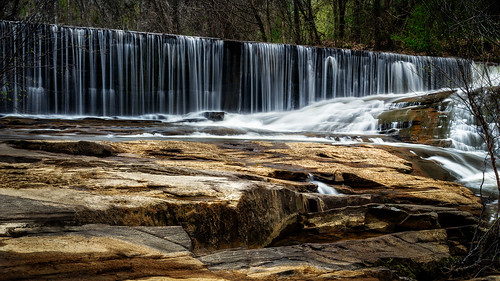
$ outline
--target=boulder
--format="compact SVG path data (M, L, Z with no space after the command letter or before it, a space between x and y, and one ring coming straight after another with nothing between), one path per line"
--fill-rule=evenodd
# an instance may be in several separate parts
M398 140L402 140L406 142L420 143L448 147L451 145L451 141L446 140L448 132L449 120L450 116L446 109L450 101L448 98L456 91L442 91L422 96L405 98L399 99L393 102L393 109L386 111L379 115L378 122L381 133L387 133L395 136ZM397 124L395 129L393 124Z
M204 117L211 121L222 121L224 120L225 112L203 112L202 115Z

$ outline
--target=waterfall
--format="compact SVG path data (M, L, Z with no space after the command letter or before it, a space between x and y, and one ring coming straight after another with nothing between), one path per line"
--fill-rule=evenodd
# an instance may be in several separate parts
M477 123L477 121L468 107L464 103L467 93L462 88L458 88L456 94L451 97L453 102L449 106L447 111L452 112L450 123L450 138L453 142L453 146L461 150L467 151L486 150L487 148L485 142L479 133L481 130ZM478 64L472 64L472 69L471 74L473 83L471 83L469 91L477 89L492 87L498 87L500 84L500 66L496 65ZM498 135L498 129L494 123L489 125L491 126L493 134Z
M46 25L32 26L16 22L1 21L0 26L0 69L6 69L0 73L0 113L85 115L98 116L139 116L147 114L182 114L201 111L221 111L246 113L259 112L286 111L302 108L317 101L340 97L362 97L381 94L417 92L448 87L457 82L459 73L457 60L453 58L441 58L275 44L227 41L216 39L114 30Z

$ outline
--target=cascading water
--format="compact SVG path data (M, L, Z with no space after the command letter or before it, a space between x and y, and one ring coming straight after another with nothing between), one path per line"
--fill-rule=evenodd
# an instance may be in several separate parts
M311 47L254 43L243 43L240 89L240 109L245 112L264 112L280 110L289 110L301 108L316 101L340 97L362 97L381 94L418 92L441 88L459 83L459 76L458 60L451 58L441 58L409 56L396 54L365 52L336 49L319 49Z
M450 138L453 142L453 146L461 150L468 151L482 151L486 149L484 141L478 133L480 129L477 124L473 115L464 103L467 100L465 90L461 88L457 88L457 93L451 97L452 101L448 109L452 114L450 125ZM500 85L500 66L494 65L476 64L472 64L472 72L471 70L472 82L469 86L469 91L474 91L474 90L486 87L496 87ZM493 129L496 126L492 125Z
M427 158L440 164L454 176L463 184L474 190L484 192L495 197L498 193L498 189L493 171L486 150L486 145L480 133L480 129L471 111L467 107L464 101L467 101L465 88L457 87L455 93L450 98L450 102L446 111L450 112L449 138L452 142L451 148L435 151L434 155ZM473 91L484 88L493 87L498 87L500 84L500 67L496 65L474 64L472 62L470 75L472 76L471 83L468 84L468 91ZM490 127L494 129L493 134L498 135L498 130L494 124ZM426 148L427 152L432 149Z
M222 136L240 139L303 140L334 142L342 142L342 137L333 139L332 134L347 135L350 141L366 141L358 135L378 134L378 117L394 100L406 95L424 94L431 90L460 86L464 72L460 70L459 59L428 57L275 44L234 42L215 39L101 29L66 27L53 25L27 26L13 22L0 22L0 72L0 113L12 114L57 115L61 118L74 118L78 116L112 116L128 118L147 118L165 116L164 122L186 126L182 135L148 132L135 137L164 137L201 138L220 137L197 130L220 127L242 135ZM477 152L461 152L457 150L410 145L416 151L427 151L421 156L440 163L451 172L463 171L456 175L463 183L477 186L482 170L482 154ZM454 103L451 136L456 148L464 150L477 150L481 144L468 112ZM216 123L211 121L182 123L184 118L201 111L227 111L224 120ZM384 142L378 136L369 136L372 142ZM399 143L390 145L408 145Z
M392 54L262 43L244 43L203 38L123 31L43 25L30 28L21 28L21 23L0 21L0 50L2 69L8 69L0 74L2 93L0 113L84 115L99 116L140 116L146 114L183 114L200 111L255 112L285 111L301 108L317 101L340 97L363 97L371 95L423 91L444 87L459 74L456 58L421 57Z
M34 31L28 28L18 34L12 31L19 27L19 23L1 22L1 62L10 63L9 57L15 58L13 67L2 65L2 69L9 69L2 74L2 90L5 94L0 103L1 111L5 113L54 114L108 116L137 116L150 113L162 113L177 114L202 110L220 110L221 98L221 73L223 58L223 44L221 40L108 30L62 27L52 25L37 27ZM20 42L6 34L13 34L27 39ZM20 63L21 57L29 57Z

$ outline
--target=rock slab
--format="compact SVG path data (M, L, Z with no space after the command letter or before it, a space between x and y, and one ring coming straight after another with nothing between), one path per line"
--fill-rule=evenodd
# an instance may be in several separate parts
M65 280L74 279L97 280L319 280L330 279L391 280L403 277L422 279L436 277L440 263L466 249L467 234L481 206L472 192L458 184L433 179L414 169L412 163L373 146L338 146L310 143L234 142L209 143L173 141L97 142L78 142L63 140L11 140L0 145L0 280ZM318 195L316 185L309 181L309 174L337 189L342 195Z

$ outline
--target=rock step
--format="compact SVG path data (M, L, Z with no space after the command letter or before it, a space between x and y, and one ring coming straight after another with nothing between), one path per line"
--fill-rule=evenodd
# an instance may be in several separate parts
M318 212L299 215L295 223L288 226L273 242L272 246L278 246L317 242L325 243L351 239L356 239L406 231L414 231L436 229L444 229L474 225L478 223L477 218L470 213L451 208L420 205L396 204L371 204L344 207Z
M162 276L166 278L194 278L191 280L201 280L205 278L218 279L215 275L206 269L204 265L188 251L191 247L189 238L182 227L135 227L100 225L85 225L76 227L66 227L58 232L48 233L38 233L16 238L0 238L0 280L132 280L154 276Z
M51 205L50 202L46 202L13 196L11 196L0 194L0 213L2 214L0 217L0 236L21 236L28 228L44 226L58 226L77 225L77 216L75 211L73 208L60 205L58 206Z
M356 280L370 279L375 280L397 280L390 268L406 263L411 264L411 274L419 280L432 280L432 268L438 266L442 260L451 256L447 242L447 236L444 230L437 229L435 230L415 231L384 235L380 237L323 244L306 244L250 250L227 250L202 256L198 258L213 272L222 272L233 271L258 280L264 280L273 276L290 277L294 280L311 278L311 280L338 279L350 277Z

